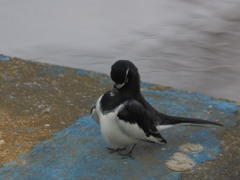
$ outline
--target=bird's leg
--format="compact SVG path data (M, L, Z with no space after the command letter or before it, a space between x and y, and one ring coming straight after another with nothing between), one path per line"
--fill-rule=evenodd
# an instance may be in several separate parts
M136 145L137 144L134 144L129 152L125 153L123 153L120 151L118 151L120 155L124 157L125 158L129 158L127 157L134 159L132 156L132 153Z
M107 147L107 148L110 152L111 153L119 152L125 150L126 148L127 147L123 148L119 148L115 149Z

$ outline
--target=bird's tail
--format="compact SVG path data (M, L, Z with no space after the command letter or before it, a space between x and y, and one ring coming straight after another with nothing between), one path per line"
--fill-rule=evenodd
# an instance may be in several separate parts
M161 116L161 120L159 122L157 126L158 129L160 130L172 127L174 125L182 124L193 125L193 124L198 125L202 125L206 124L207 126L207 124L212 125L223 126L222 124L215 122L207 120L193 118L189 118L173 116L165 115L164 118Z

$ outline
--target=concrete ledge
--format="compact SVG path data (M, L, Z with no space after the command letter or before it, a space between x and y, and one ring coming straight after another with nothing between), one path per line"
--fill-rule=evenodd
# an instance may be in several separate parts
M89 117L89 111L98 97L112 86L111 81L107 75L88 71L26 61L1 55L0 60L0 161L0 179L181 179L233 179L239 177L239 164L240 160L239 153L240 142L239 137L239 107L237 103L205 96L200 94L192 93L158 85L142 83L142 90L144 95L151 104L162 112L174 115L200 118L218 121L224 124L224 128L214 127L192 127L180 126L163 132L163 136L168 140L168 144L163 146L141 143L136 148L134 152L135 160L129 159L123 159L116 154L109 154L100 133L99 126ZM203 149L199 152L184 152L194 163L194 168L187 172L176 172L167 168L165 164L175 152L180 152L179 147L185 143L200 144Z

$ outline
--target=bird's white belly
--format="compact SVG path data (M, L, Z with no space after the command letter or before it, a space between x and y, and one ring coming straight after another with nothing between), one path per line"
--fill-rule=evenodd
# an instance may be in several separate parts
M115 111L107 113L108 114L103 114L100 109L100 102L102 97L100 97L97 102L96 107L97 112L99 116L100 123L101 129L101 133L103 137L110 147L115 149L118 148L123 148L129 145L135 144L138 140L129 136L122 131L119 126L117 122L118 121L117 114L122 107L124 105L121 105L115 109Z
M123 132L120 128L117 122L117 114L118 110L114 111L116 112L109 113L108 115L102 115L102 117L100 119L101 131L102 135L107 143L112 147L110 148L123 148L129 145L135 144L138 141L134 138L132 138Z

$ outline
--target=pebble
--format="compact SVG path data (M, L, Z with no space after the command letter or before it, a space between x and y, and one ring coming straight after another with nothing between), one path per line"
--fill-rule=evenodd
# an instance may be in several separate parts
M62 121L61 122L62 125L66 125L66 123Z
M49 113L51 110L51 106L47 108L42 111L42 113Z
M4 140L0 140L0 145L2 145L6 142Z

